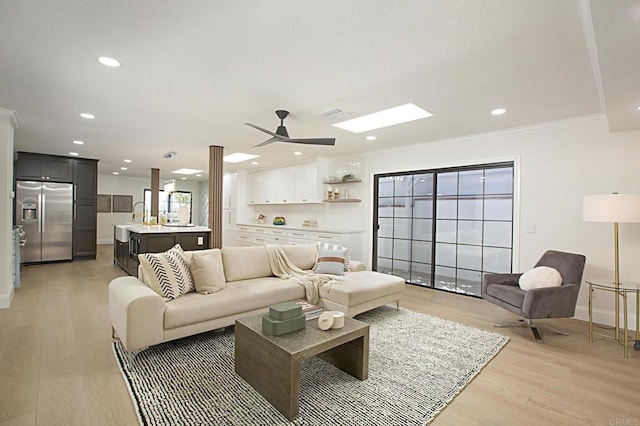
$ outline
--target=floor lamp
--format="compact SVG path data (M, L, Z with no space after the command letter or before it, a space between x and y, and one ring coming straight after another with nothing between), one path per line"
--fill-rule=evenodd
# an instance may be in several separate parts
M584 221L591 222L606 222L613 223L614 227L614 284L617 289L620 285L619 272L619 250L618 223L635 223L640 222L640 195L621 194L613 193L614 194L592 195L584 196L583 215ZM616 292L615 307L616 320L615 329L615 339L619 339L619 296Z

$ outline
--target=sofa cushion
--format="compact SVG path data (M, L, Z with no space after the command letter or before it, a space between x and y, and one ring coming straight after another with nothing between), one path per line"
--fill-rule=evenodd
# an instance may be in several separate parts
M346 248L334 249L329 249L318 247L318 252L315 271L318 274L344 275L345 267Z
M231 282L249 279L258 278L269 277L273 276L268 260L265 246L252 246L250 247L226 247L221 250L225 276L227 282Z
M350 270L351 255L352 251L350 248L339 245L326 242L317 242L318 248L330 249L333 250L345 249L344 260L344 273Z
M327 299L345 306L353 306L396 293L400 293L404 290L405 282L403 278L391 275L370 271L362 271L358 272L347 272L341 284L337 284L330 286L322 286L320 289L320 297Z
M167 300L172 300L194 290L194 283L186 261L184 252L179 244L163 253L146 253L138 255L140 266L143 272L144 282L152 289L161 296Z
M299 245L283 245L282 248L288 258L299 268L303 270L310 270L314 268L317 254L317 246L314 244L301 244Z
M222 289L226 286L226 281L223 268L221 253L220 249L209 249L191 252L191 259L189 267L193 278L196 292L204 294L214 293Z
M201 322L267 307L274 304L304 298L304 287L286 280L273 277L246 280L238 282L228 282L225 288L215 293L206 295L195 293L191 293L165 303L164 328L169 329Z

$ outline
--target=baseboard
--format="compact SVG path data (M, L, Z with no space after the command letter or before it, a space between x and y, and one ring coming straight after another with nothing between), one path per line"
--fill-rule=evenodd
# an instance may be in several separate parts
M615 314L614 312L597 309L593 309L593 322L599 324L615 327ZM585 321L589 321L589 316L588 307L577 306L574 318ZM629 312L627 320L629 330L635 330L636 319L635 312ZM622 315L620 321L620 325L623 325Z
M5 295L0 295L0 309L9 309L11 305L14 295L14 289L15 288L11 287L9 289L9 293Z
M112 245L113 243L113 239L98 239L97 241L97 245Z

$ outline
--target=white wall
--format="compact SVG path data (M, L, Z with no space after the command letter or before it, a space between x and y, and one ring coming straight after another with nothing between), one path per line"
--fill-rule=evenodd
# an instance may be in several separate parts
M613 279L613 225L602 223L587 223L582 220L582 202L585 195L616 192L640 194L640 174L637 170L640 157L640 131L609 133L606 118L595 116L497 133L405 146L364 155L363 182L358 190L364 202L349 204L290 205L248 206L242 189L246 184L246 173L240 172L238 180L238 221L249 222L258 211L266 214L269 220L276 216L286 216L288 224L300 224L307 219L317 219L320 226L363 229L362 240L365 255L363 261L371 264L372 221L373 201L372 192L373 174L514 160L516 165L516 212L514 236L514 272L530 269L545 250L554 249L584 254L588 258L584 278L600 277ZM640 224L622 223L620 227L620 258L621 280L640 282L640 269L636 265L640 256ZM614 298L606 293L598 293L594 302L594 320L606 324L614 324ZM588 320L588 286L584 283L579 296L576 318ZM629 300L629 312L635 312L635 300ZM630 316L630 324L635 324L635 316ZM536 232L523 232L534 227Z
M5 309L10 307L14 292L11 263L12 259L13 201L12 195L13 187L14 130L18 125L17 116L14 111L0 109L0 197L3 201L0 205L0 309Z
M472 164L517 158L517 171L519 175L519 208L519 224L528 226L535 225L535 233L525 233L522 226L513 234L516 240L514 272L530 269L545 250L554 249L584 254L588 258L584 278L603 277L613 279L613 225L602 223L587 223L582 220L582 202L585 195L616 192L640 194L640 175L637 170L640 156L640 131L609 133L606 119L602 117L589 117L583 119L512 131L402 147L371 153L366 156L368 196L360 214L362 219L367 221L366 234L367 252L371 253L372 202L371 187L374 173L390 172ZM635 267L640 254L640 224L620 224L620 258L621 280L640 281L640 269ZM613 325L613 297L601 293L594 301L595 320ZM588 319L587 310L588 285L583 284L578 301L577 318ZM630 302L629 308L636 306Z
M133 202L143 201L143 197L144 189L151 188L151 177L147 178L109 175L110 174L100 174L98 177L98 194L123 195L133 195ZM113 244L113 225L130 223L132 219L132 213L98 213L97 224L97 244ZM199 208L200 204L199 198L200 194L198 182L177 180L176 185L177 190L192 191L192 212L193 222L196 222L200 216ZM141 212L142 206L137 206L137 212Z

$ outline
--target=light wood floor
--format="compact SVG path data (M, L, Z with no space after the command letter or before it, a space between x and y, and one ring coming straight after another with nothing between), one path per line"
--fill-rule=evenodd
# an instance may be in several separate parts
M107 320L107 284L115 277L125 274L112 264L112 246L99 246L98 260L24 267L22 287L17 290L11 310L0 310L0 425L135 425L137 419L125 385L112 355L110 327ZM494 329L493 321L515 319L511 314L482 300L414 287L407 286L401 305L407 308L508 335L512 340L434 421L434 425L572 425L576 424L621 425L640 424L640 352L632 352L629 360L623 359L621 347L612 341L598 340L592 344L588 344L586 323L568 319L547 321L552 325L570 332L568 338L543 330L544 344L536 344L527 329Z

